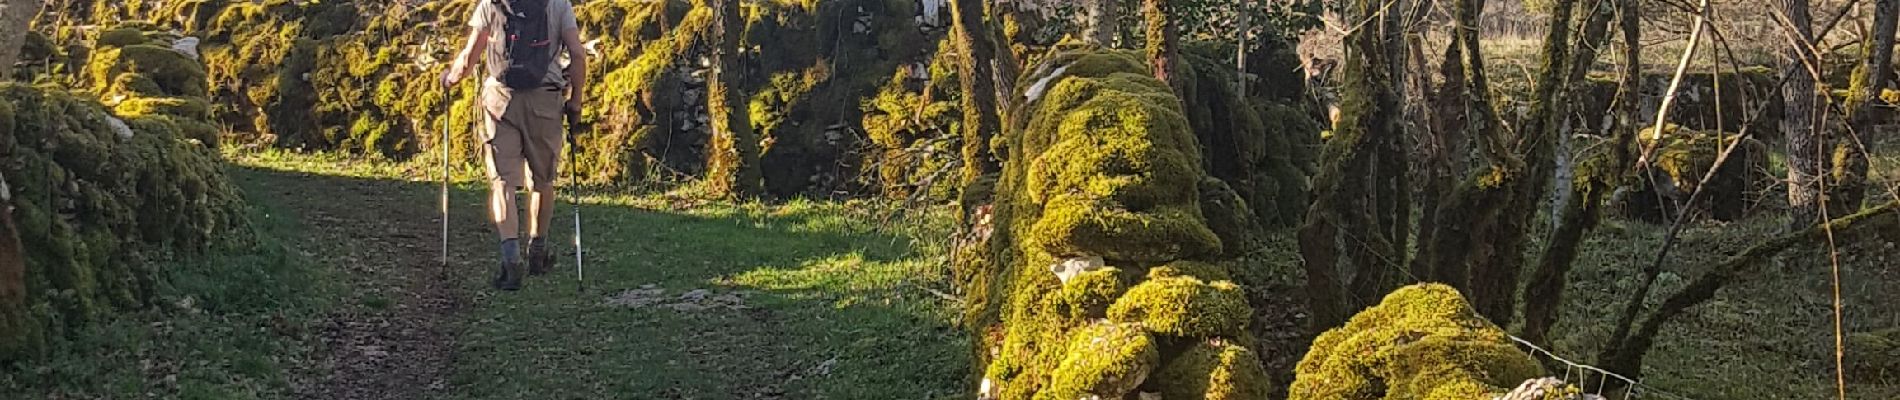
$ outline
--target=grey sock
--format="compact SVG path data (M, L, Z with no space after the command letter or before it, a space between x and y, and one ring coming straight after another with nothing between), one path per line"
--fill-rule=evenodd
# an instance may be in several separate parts
M543 238L540 237L530 238L529 245L530 249L538 254L546 251L547 249L546 244Z
M511 239L505 239L500 242L500 248L503 261L510 263L516 263L520 261L519 250L519 244L517 239Z

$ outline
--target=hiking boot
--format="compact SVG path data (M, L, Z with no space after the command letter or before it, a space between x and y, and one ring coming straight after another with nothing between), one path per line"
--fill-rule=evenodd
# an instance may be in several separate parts
M539 276L544 275L551 271L554 263L554 256L543 242L536 240L531 244L527 257L529 266L528 270L529 276Z
M496 277L492 282L492 286L497 290L512 291L521 289L521 266L519 262L515 262L503 261Z

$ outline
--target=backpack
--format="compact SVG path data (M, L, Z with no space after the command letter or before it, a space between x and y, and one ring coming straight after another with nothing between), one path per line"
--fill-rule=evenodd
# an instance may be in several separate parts
M553 65L557 46L552 34L550 18L548 14L548 0L492 0L496 9L506 18L503 28L503 56L508 62L497 78L504 85L512 89L532 89L544 86L550 69Z

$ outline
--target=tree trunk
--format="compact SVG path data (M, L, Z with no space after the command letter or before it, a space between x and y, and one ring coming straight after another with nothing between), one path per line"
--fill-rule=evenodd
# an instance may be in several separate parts
M1539 202L1546 194L1554 167L1554 150L1559 104L1566 104L1563 98L1570 94L1570 70L1577 62L1571 58L1571 22L1576 0L1558 0L1552 7L1538 75L1530 95L1530 111L1517 131L1520 136L1512 137L1498 127L1499 120L1489 103L1476 21L1484 5L1479 0L1459 1L1456 9L1460 35L1456 38L1466 58L1464 69L1470 75L1472 110L1468 131L1477 142L1487 165L1455 190L1440 208L1432 243L1425 244L1420 256L1433 268L1433 278L1461 289L1481 315L1501 325L1508 325L1515 315L1517 292L1529 234L1529 222L1536 217Z
M1172 78L1179 69L1178 44L1178 29L1171 16L1171 0L1143 0L1143 9L1146 26L1147 53L1149 57L1153 74L1158 79L1176 88L1175 93L1180 94L1182 83Z
M0 6L0 81L7 81L13 78L13 67L17 63L20 51L32 21L41 9L41 2L37 0L5 0Z
M759 141L749 121L749 113L745 111L745 95L738 90L742 72L738 44L744 28L739 13L738 0L706 0L713 14L711 32L714 42L713 65L708 82L708 111L712 119L713 133L708 150L708 178L716 195L731 198L752 198L764 191L759 162L760 152Z
M1349 314L1380 298L1347 294L1389 285L1380 278L1401 267L1402 257L1389 239L1390 227L1379 225L1383 216L1393 215L1380 207L1397 203L1380 199L1391 190L1380 187L1393 181L1384 175L1395 172L1379 168L1379 159L1393 137L1403 134L1399 128L1398 83L1391 76L1390 46L1403 46L1403 42L1391 43L1391 36L1374 29L1356 29L1347 36L1341 88L1341 117L1321 157L1322 168L1313 181L1315 198L1299 231L1300 247L1308 276L1307 289L1315 329L1325 329L1342 323ZM1356 0L1347 7L1352 18L1380 18L1387 14L1380 11L1384 2L1377 0ZM1351 282L1344 282L1342 271L1351 272ZM1390 23L1382 18L1379 27Z
M1788 231L1804 229L1818 222L1820 212L1820 195L1819 178L1822 174L1825 156L1821 154L1822 132L1817 125L1817 102L1819 95L1810 67L1819 68L1821 61L1809 46L1813 43L1812 20L1809 0L1780 0L1779 5L1791 21L1792 29L1789 33L1799 44L1790 46L1785 52L1789 66L1795 70L1781 89L1784 100L1784 115L1779 128L1786 136L1788 174L1787 194L1790 218Z
M1556 214L1557 225L1526 285L1525 293L1537 293L1539 298L1524 305L1522 335L1525 340L1541 344L1548 344L1546 336L1557 320L1567 282L1567 274L1573 265L1584 235L1595 228L1600 221L1603 203L1610 192L1619 186L1631 160L1629 150L1635 134L1635 105L1640 87L1640 15L1635 12L1622 12L1619 19L1623 38L1622 71L1618 80L1618 88L1613 100L1612 121L1606 128L1611 136L1610 153L1607 167L1597 168L1594 176L1586 177L1584 185L1566 199ZM1610 15L1615 10L1639 10L1637 0L1616 0L1621 4L1613 8L1599 7L1585 25L1578 56L1579 66L1573 67L1570 79L1583 80L1597 49L1607 44ZM1578 115L1594 115L1600 110L1579 110ZM1578 101L1570 103L1577 105L1586 103Z
M1429 92L1427 109L1428 133L1421 138L1427 142L1422 145L1421 174L1424 186L1419 193L1420 222L1417 240L1421 248L1420 254L1412 259L1409 269L1412 276L1425 281L1439 281L1425 253L1425 246L1436 242L1435 235L1440 229L1441 224L1466 222L1462 221L1442 221L1439 216L1442 204L1465 171L1463 160L1469 154L1465 129L1469 111L1466 105L1468 96L1466 90L1469 85L1464 72L1461 46L1453 31L1454 38L1447 48L1439 69L1440 83Z
M1083 0L1085 21L1082 38L1086 43L1107 48L1115 47L1115 43L1119 33L1120 2L1116 0Z
M1381 12L1378 18L1380 39L1383 44L1386 87L1373 92L1373 99L1381 113L1381 125L1369 131L1375 134L1367 139L1375 142L1373 182L1373 226L1381 230L1373 231L1382 236L1379 247L1373 249L1376 263L1367 264L1358 271L1352 283L1353 294L1367 302L1360 307L1372 306L1389 291L1401 285L1399 274L1406 264L1408 243L1411 231L1409 169L1409 153L1405 145L1409 125L1404 117L1405 92L1398 87L1406 80L1406 60L1409 55L1406 24L1412 12L1394 13ZM1393 0L1392 9L1407 10L1414 3L1402 0Z
M1829 192L1826 197L1829 216L1847 215L1858 211L1868 189L1867 176L1869 165L1863 142L1870 135L1873 124L1874 109L1893 69L1892 63L1897 21L1900 17L1900 0L1876 0L1872 42L1864 44L1866 58L1857 70L1846 106L1848 126L1847 133L1834 137L1831 171L1827 176Z
M1642 363L1662 326L1689 309L1712 299L1719 290L1734 282L1756 277L1761 271L1760 265L1776 255L1791 248L1826 241L1828 236L1847 237L1862 232L1888 233L1900 230L1900 202L1890 202L1861 212L1829 221L1822 225L1813 225L1755 245L1704 271L1709 271L1689 282L1685 287L1668 298L1628 337L1611 337L1612 343L1600 354L1601 368L1640 380Z
M978 206L989 203L991 188L984 186L980 187L981 177L999 172L1001 167L990 145L991 140L999 133L1001 125L999 114L996 60L997 44L984 18L984 5L982 0L952 0L953 28L956 44L963 57L957 57L960 83L963 94L962 151L963 168L960 185L963 191L962 202L966 216Z
M1433 231L1421 236L1431 238L1430 242L1421 242L1415 270L1428 280L1449 284L1470 296L1473 290L1469 276L1470 260L1484 257L1492 248L1495 220L1499 217L1501 189L1483 179L1452 177L1466 181L1451 186L1450 191L1441 199L1431 227ZM1459 59L1457 69L1463 73L1461 95L1456 98L1462 132L1458 139L1460 144L1470 144L1474 139L1487 164L1478 176L1507 176L1515 160L1499 130L1500 121L1492 105L1478 34L1480 17L1484 6L1482 0L1456 0L1453 5L1453 45Z
M1250 33L1253 29L1251 18L1245 15L1244 10L1236 10L1236 31L1235 72L1236 76L1235 91L1243 98L1249 98L1248 79L1248 74L1246 61L1250 52L1250 43L1249 39Z
M1411 133L1418 130L1405 116L1406 92L1397 87L1407 80L1406 61L1412 54L1407 36L1417 11L1407 11L1401 15L1380 14L1379 21L1385 42L1385 68L1390 71L1386 78L1394 88L1378 91L1379 110L1385 110L1385 135L1379 137L1378 189L1379 205L1379 226L1384 227L1387 259L1382 261L1388 267L1378 267L1366 282L1373 292L1364 292L1370 301L1385 297L1385 293L1398 287L1397 274L1406 264L1408 241L1412 241L1412 155L1406 144ZM1418 3L1399 0L1396 9L1412 9Z

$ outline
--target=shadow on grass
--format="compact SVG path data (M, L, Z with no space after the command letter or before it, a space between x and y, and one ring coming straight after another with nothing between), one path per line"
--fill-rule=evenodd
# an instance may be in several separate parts
M565 196L557 209L550 245L558 254L553 274L531 278L521 292L499 293L488 290L494 245L487 233L483 209L484 189L466 182L453 186L451 219L457 253L473 254L451 264L467 270L460 282L468 297L456 328L458 354L440 398L617 398L640 399L695 398L949 398L967 394L967 341L951 322L953 309L921 288L944 285L942 256L914 250L906 237L880 232L868 211L838 204L797 201L781 204L711 204L662 210L651 197L599 194L584 196L581 207L587 252L586 291L576 293L572 247L572 211ZM438 224L436 183L275 170L271 165L253 165L281 184L336 186L372 182L393 186L388 202L365 207L413 207L414 223ZM640 306L617 305L607 301L625 291L644 288L654 303ZM703 308L689 306L708 296L739 300ZM365 242L353 246L376 246L374 233L364 233Z
M156 271L157 291L148 308L102 316L84 328L54 338L44 357L0 363L0 398L173 398L194 399L281 398L290 396L290 376L305 360L306 324L331 306L338 289L334 274L316 267L313 261L290 250L283 241L297 232L296 214L273 203L253 198L246 216L251 226L222 233L224 239L199 256L155 255L143 267ZM255 191L264 185L258 174L240 172L231 176L233 182L247 191Z

